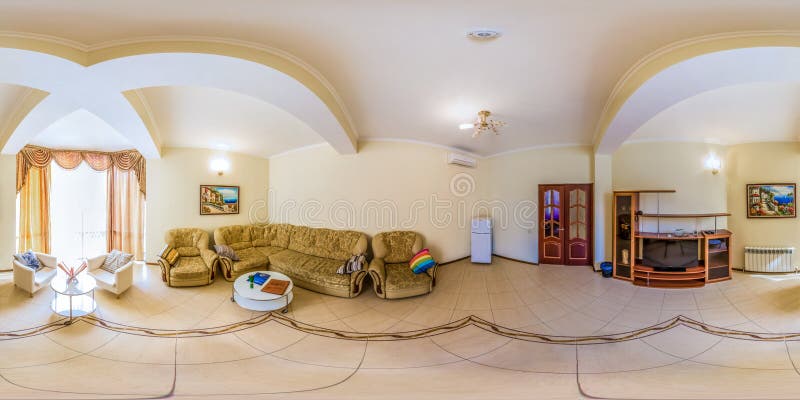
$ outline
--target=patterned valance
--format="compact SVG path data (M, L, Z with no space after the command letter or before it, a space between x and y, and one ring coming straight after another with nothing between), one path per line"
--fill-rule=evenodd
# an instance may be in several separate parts
M62 168L70 170L77 168L84 161L93 169L97 171L105 171L113 166L123 170L133 170L136 175L141 193L146 195L146 160L137 150L126 150L115 152L83 151L71 150L56 150L37 146L27 145L17 155L17 173L16 177L17 185L16 189L18 193L26 181L29 169L33 167L42 168L54 161Z

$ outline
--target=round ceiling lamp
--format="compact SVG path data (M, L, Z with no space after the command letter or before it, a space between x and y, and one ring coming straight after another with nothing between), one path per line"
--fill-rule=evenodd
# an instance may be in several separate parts
M467 36L471 39L483 41L495 39L501 36L501 34L499 31L490 29L476 29L467 32Z

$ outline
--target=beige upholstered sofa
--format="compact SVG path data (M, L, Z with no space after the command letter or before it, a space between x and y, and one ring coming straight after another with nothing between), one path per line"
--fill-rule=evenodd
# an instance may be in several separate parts
M165 235L165 242L178 251L179 257L172 266L165 258L159 257L158 261L162 271L162 280L172 287L185 286L198 286L210 284L214 280L218 257L215 252L209 249L209 236L207 232L201 229L193 228L179 228L170 230Z
M354 297L360 294L367 271L363 270L348 274L337 274L336 270L352 256L365 253L367 249L367 238L365 234L353 231L346 231L281 224L264 224L260 225L240 225L218 228L214 233L215 243L232 247L240 261L234 261L226 257L220 257L220 266L225 279L232 280L244 273L255 270L266 269L283 273L290 277L296 286L322 293L342 297Z
M369 266L369 272L372 279L375 292L379 297L387 299L394 299L410 297L430 293L435 285L436 265L423 273L416 274L411 271L409 262L415 254L423 249L423 239L419 234L409 231L382 232L374 236L372 242L373 253L374 257Z

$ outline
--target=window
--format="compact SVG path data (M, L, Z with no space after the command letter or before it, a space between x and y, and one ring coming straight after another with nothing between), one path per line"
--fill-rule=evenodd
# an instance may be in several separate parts
M83 257L91 257L107 252L107 172L94 170L85 163L81 163L75 170L65 170L54 162L50 165L52 173L50 203L51 243L51 252L68 263Z

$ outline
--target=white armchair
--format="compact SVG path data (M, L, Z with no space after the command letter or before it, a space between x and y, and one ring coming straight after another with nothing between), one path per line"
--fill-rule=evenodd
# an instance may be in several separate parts
M96 279L98 287L113 293L119 298L120 295L131 287L133 283L133 261L129 262L117 270L113 273L107 271L100 268L106 260L107 254L103 254L87 260L88 266L88 273Z
M13 274L15 286L29 293L30 297L41 288L47 286L56 275L57 271L57 257L41 253L34 252L42 267L35 271L34 269L23 264L13 257Z

